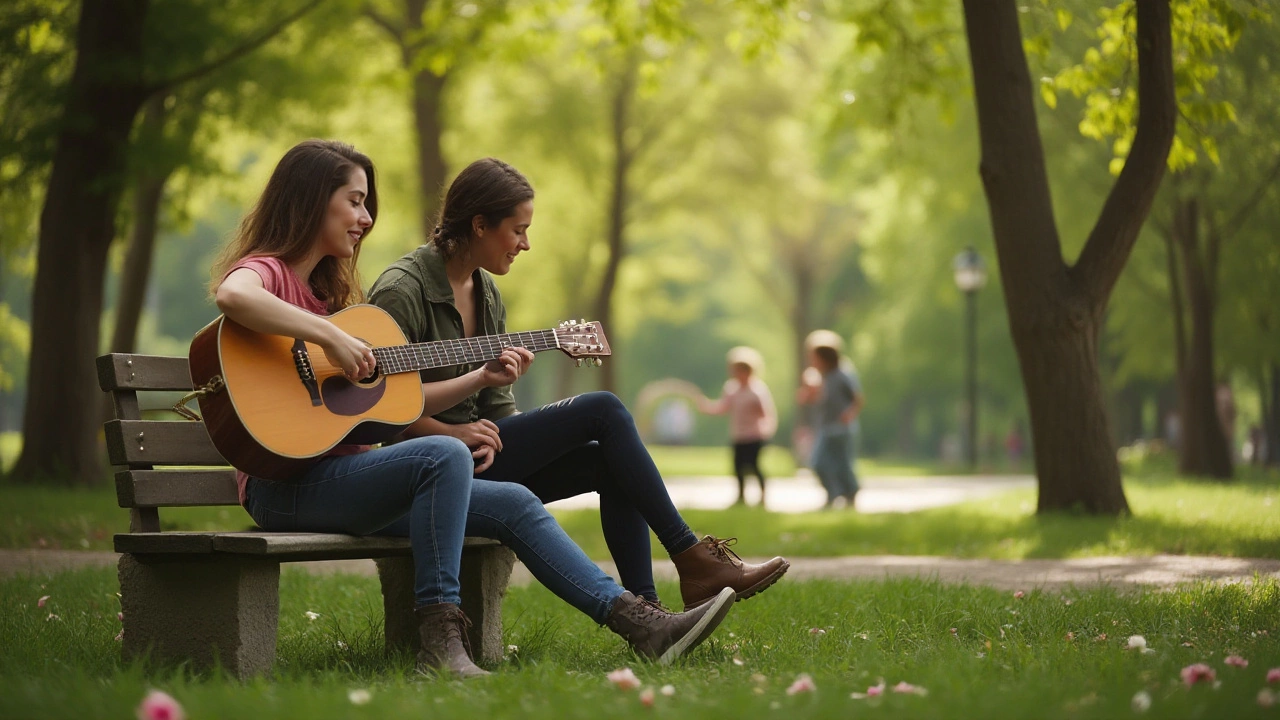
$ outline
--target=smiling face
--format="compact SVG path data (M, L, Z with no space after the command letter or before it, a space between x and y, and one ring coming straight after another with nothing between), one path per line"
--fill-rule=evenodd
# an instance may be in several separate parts
M373 219L366 205L368 190L367 176L362 168L356 167L351 172L346 183L331 195L318 243L319 256L333 256L339 258L351 258L357 246L373 223Z
M471 260L479 267L495 275L504 275L508 273L516 257L522 252L530 249L527 231L532 222L533 212L533 200L527 200L515 206L514 214L504 219L496 226L488 225L480 215L473 219L473 237L471 245Z

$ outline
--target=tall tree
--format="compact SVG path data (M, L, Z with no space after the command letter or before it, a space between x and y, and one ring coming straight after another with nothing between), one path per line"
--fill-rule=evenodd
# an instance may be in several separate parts
M1173 75L1169 0L1137 0L1135 5L1139 112L1131 150L1076 263L1068 265L1064 260L1051 199L1033 98L1034 90L1025 55L1016 0L965 0L963 5L981 140L980 172L986 192L1011 331L1018 354L1032 423L1040 512L1076 508L1093 514L1120 514L1128 511L1105 409L1098 360L1098 338L1107 302L1154 200L1174 137L1177 112Z
M75 66L65 92L65 105L57 130L49 182L41 212L33 306L28 398L24 413L24 448L10 475L21 482L40 482L54 477L64 482L95 483L104 478L96 438L100 422L95 403L86 401L97 396L94 359L99 350L99 331L107 253L113 239L121 195L127 180L128 141L138 112L149 96L195 80L254 50L322 0L312 0L235 47L193 67L175 72L168 68L149 76L147 33L161 31L186 32L187 26L157 28L149 20L150 0L83 0L76 32Z
M470 62L479 56L486 31L503 21L507 14L507 2L461 3L450 0L395 0L391 2L372 0L365 5L364 14L386 32L399 51L403 68L410 75L411 90L410 97L417 154L416 159L421 192L421 222L425 240L430 241L448 175L448 169L442 145L447 115L444 104L445 93L451 82Z

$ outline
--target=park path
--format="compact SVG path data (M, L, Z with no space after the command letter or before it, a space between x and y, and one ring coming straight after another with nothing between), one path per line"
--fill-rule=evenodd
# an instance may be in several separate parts
M924 556L881 556L793 558L789 579L881 579L889 577L927 577L950 583L982 584L1008 590L1054 589L1106 585L1122 589L1141 587L1167 588L1194 581L1251 582L1257 577L1280 579L1280 560L1164 555L1141 557L1105 557L1052 560L1042 559L1015 561ZM857 498L858 513L907 512L952 504L1014 489L1035 487L1031 476L867 477ZM0 550L0 578L20 574L45 574L82 567L112 567L119 560L116 553L49 550ZM717 509L726 507L736 499L736 480L728 477L672 478L667 482L676 506L682 508ZM825 495L813 478L801 476L770 481L766 507L774 512L807 512L821 507ZM341 572L368 575L377 574L371 560L300 563L298 567L317 574ZM597 508L596 495L587 495L551 504L552 509ZM670 562L655 562L655 574L660 579L677 579ZM518 563L512 581L519 586L534 581L526 569ZM758 488L748 487L748 502L758 503ZM602 561L604 571L617 578L616 567Z
M1107 585L1123 590L1145 587L1162 589L1192 582L1251 583L1256 579L1280 579L1280 560L1164 555L1141 557L1103 557L1056 560L1037 559L1016 561L920 556L879 555L820 558L791 558L792 566L787 578L794 580L827 579L853 579L876 580L897 577L937 578L941 582L979 584L1012 591L1033 589L1060 590L1071 586L1088 587ZM20 574L42 575L83 567L113 567L119 558L116 553L43 550L0 550L0 578ZM377 575L374 563L367 559L301 563L295 566L315 574L346 573L368 576ZM674 568L669 562L656 561L654 570L659 580L676 580ZM533 582L531 574L518 562L511 582L521 586ZM603 571L617 578L616 568L610 562L600 562Z

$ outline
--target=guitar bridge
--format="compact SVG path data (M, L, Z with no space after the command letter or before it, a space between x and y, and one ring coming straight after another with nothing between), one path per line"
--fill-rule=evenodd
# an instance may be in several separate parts
M322 403L318 385L316 381L313 367L310 361L308 352L304 342L300 339L296 339L292 349L292 353L299 378L308 392L313 406L319 407Z

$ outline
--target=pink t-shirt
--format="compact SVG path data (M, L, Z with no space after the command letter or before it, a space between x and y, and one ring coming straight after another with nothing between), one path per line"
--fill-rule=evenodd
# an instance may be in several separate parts
M249 268L259 275L266 290L282 300L315 314L325 316L329 315L327 305L315 295L311 289L279 258L267 256L249 256L240 260L228 271L227 275L240 268ZM372 446L351 444L339 444L326 453L325 457L356 454L367 450ZM246 486L249 475L237 470L238 497L242 507L245 501Z
M733 443L764 441L769 440L774 435L777 425L776 411L770 392L764 382L755 377L750 377L746 385L742 385L735 379L731 379L725 383L721 398L717 404L716 411L727 413L730 427L730 438Z

